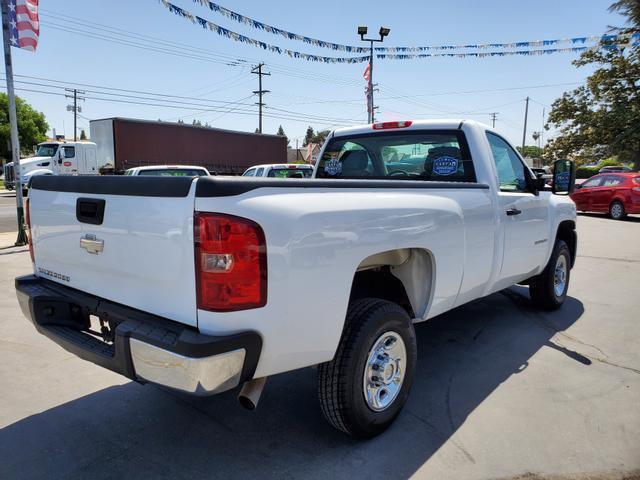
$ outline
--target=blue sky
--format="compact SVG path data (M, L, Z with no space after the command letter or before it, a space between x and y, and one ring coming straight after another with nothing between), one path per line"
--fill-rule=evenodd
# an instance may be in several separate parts
M263 88L268 89L265 113L275 117L286 115L287 119L266 117L262 131L274 134L281 123L294 146L296 137L302 138L308 125L328 129L338 123L358 124L366 121L363 71L366 65L318 64L271 53L218 36L170 13L157 0L41 0L41 37L37 54L13 49L14 74L81 84L187 97L182 99L110 90L130 97L94 93L101 89L78 86L88 91L79 126L88 130L88 119L116 116L191 122L194 118L220 128L252 131L258 126L252 91L257 89L257 76L249 74L251 66L262 60L272 75L265 78ZM375 33L382 24L392 28L384 46L399 46L506 42L604 34L610 25L622 25L621 17L606 12L611 0L575 0L519 2L513 0L399 1L327 0L323 2L218 0L221 5L282 29L337 43L360 44L355 28L362 23ZM490 123L489 112L499 112L496 127L517 145L521 143L525 96L531 96L527 144L534 144L529 133L542 127L542 108L590 74L587 68L576 69L571 63L578 55L564 53L555 55L477 59L380 60L375 62L374 80L380 84L377 94L378 119L436 118L467 117ZM175 0L171 2L228 29L289 49L329 56L341 54L255 30L219 15L190 0ZM65 109L68 102L62 95L17 91L37 109L44 112L51 127L72 137L72 114ZM199 48L196 58L189 58L184 49L169 55L166 49L177 50L155 40L151 41L160 52L103 40L119 38L131 43L131 37L115 37L112 28ZM16 87L64 94L62 88L23 84ZM16 80L52 84L42 80L15 76ZM131 102L165 104L161 107L126 103ZM119 104L97 98L119 99ZM166 99L177 108L168 109ZM143 100L135 96L160 100Z

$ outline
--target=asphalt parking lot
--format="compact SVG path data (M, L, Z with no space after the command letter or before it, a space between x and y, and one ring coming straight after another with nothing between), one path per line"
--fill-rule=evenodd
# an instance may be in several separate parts
M527 479L605 479L640 478L640 316L637 299L640 277L640 217L618 222L596 215L579 216L579 253L566 304L558 312L542 313L531 309L526 288L516 287L461 307L417 327L419 362L414 387L405 410L387 433L367 442L357 442L333 430L323 421L316 397L314 369L307 369L270 378L258 410L249 413L237 405L234 391L207 399L194 399L151 386L142 386L76 358L37 333L20 313L13 290L13 277L31 271L26 248L0 249L0 479L27 478L304 478L323 479L332 478Z

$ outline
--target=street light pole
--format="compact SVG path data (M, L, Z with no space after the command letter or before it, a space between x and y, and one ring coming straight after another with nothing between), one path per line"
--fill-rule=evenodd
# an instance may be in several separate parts
M369 74L367 90L367 99L368 121L370 123L374 123L375 119L374 92L373 74L374 42L383 42L385 37L390 33L390 29L382 26L379 31L380 38L364 38L368 30L368 26L359 26L357 31L360 36L362 41L367 41L370 43L369 70Z

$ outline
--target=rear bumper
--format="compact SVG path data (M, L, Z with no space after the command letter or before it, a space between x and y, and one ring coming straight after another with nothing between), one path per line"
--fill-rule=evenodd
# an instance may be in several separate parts
M262 343L260 335L255 332L245 332L228 336L212 336L200 334L196 329L102 299L35 276L31 275L16 278L15 285L19 303L24 314L34 325L37 331L77 356L142 383L151 382L196 395L210 395L230 389L252 378L259 359ZM111 342L106 342L89 332L89 314L98 317L107 324L111 333Z

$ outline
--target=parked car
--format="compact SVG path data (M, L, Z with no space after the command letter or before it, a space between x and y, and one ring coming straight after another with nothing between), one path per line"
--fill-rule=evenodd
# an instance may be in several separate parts
M257 165L246 170L242 175L246 177L259 177L282 178L310 178L313 174L313 166L306 164L267 164L265 165Z
M600 174L605 173L614 173L627 172L631 172L632 170L628 167L620 165L616 166L608 166L602 167L599 171Z
M545 166L546 167L538 167L540 168L532 167L531 169L533 173L538 177L536 178L540 178L544 179L547 186L551 186L552 184L553 175L550 168Z
M125 171L124 175L131 176L159 176L182 177L192 177L209 176L210 174L206 168L198 166L182 165L161 165L157 166L148 166L131 168Z
M142 383L155 383L197 395L211 395L242 385L240 403L254 409L268 376L317 364L319 399L324 416L335 428L357 437L370 437L384 431L399 414L408 397L417 366L415 323L423 322L463 304L518 283L528 285L533 305L548 310L560 308L566 297L577 246L575 205L567 195L575 177L571 162L560 161L554 166L556 191L545 191L515 149L494 130L475 121L445 121L387 122L336 130L328 136L312 179L224 178L38 177L34 179L27 213L33 274L15 279L19 305L38 331L77 356ZM429 146L420 172L389 170L384 160ZM399 155L382 155L394 149Z
M595 212L608 213L614 219L619 220L624 218L627 214L640 213L640 172L627 173L599 174L588 179L580 185L576 185L576 190L570 195L576 204L577 210L585 212Z

